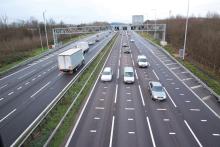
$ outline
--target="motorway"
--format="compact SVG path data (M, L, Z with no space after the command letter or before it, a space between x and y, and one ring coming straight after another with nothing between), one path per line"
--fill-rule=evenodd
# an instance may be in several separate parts
M4 146L10 146L19 136L39 115L53 100L63 89L75 76L78 72L73 73L75 74L65 74L59 71L57 65L57 55L62 52L77 45L73 43L37 60L18 70L0 79L0 136L3 142ZM106 37L107 32L101 32L100 35L101 40L90 47L89 51L85 55L85 63L88 63L110 40L113 36L114 32ZM95 34L84 39L82 39L87 41L90 40L95 39Z
M106 61L105 67L110 66L114 73L112 82L103 82L98 78L80 113L75 125L72 130L65 144L66 147L143 147L150 146L155 147L197 147L220 147L220 124L219 115L201 100L211 96L199 88L203 88L191 78L187 72L183 70L180 66L162 51L134 32L130 31L123 31L116 41L109 56ZM167 100L162 102L152 101L148 89L148 85L149 81L160 81L163 85L167 95ZM135 84L123 84L123 66L132 66L135 70ZM139 68L136 62L137 56L141 54L145 54L151 67L145 68ZM131 48L131 54L124 54L122 46L123 43L128 43ZM129 41L131 38L135 40L134 44Z

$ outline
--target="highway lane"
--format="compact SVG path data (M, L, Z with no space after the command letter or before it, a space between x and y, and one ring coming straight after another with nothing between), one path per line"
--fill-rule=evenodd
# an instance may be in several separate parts
M173 113L175 113L178 115L174 117L176 118L181 117L184 124L187 128L186 128L191 134L191 138L193 137L196 142L198 146L219 146L220 143L219 138L220 129L219 122L219 118L200 100L198 96L189 86L184 83L185 80L192 80L186 76L186 72L182 69L171 59L161 51L154 46L153 46L135 33L131 36L136 39L135 43L138 47L140 52L146 55L151 62L151 66L153 62L154 69L159 79L163 84L171 97L173 101L173 107L176 109L173 109ZM195 89L200 87L194 85Z
M88 102L84 107L85 111L81 112L82 117L78 119L78 123L74 128L71 135L68 140L66 146L106 146L113 147L118 146L122 147L127 146L160 146L164 147L177 146L207 146L218 147L220 143L220 133L219 118L208 108L198 98L192 89L201 88L197 85L191 86L191 90L182 82L190 80L185 71L180 68L166 55L141 37L132 32L130 37L135 39L135 43L130 43L132 54L124 54L120 49L119 56L116 55L114 48L106 66L110 66L109 62L114 63L110 65L114 70L115 79L109 83L103 83L98 81L92 94ZM161 82L165 88L168 98L165 102L152 101L148 89L148 82L152 80ZM122 68L127 65L135 67L135 84L123 84ZM151 66L147 69L137 67L136 60L139 54L146 55ZM122 43L127 41L125 31L122 36Z
M44 109L58 94L69 82L74 77L76 73L73 75L64 74L60 72L57 67L56 55L64 50L63 48L62 50L45 57L41 59L35 64L30 67L17 73L13 75L2 79L0 82L10 81L15 86L8 90L4 89L3 96L1 92L1 97L5 96L4 99L0 101L0 106L1 104L0 111L0 129L3 140L6 146L10 145L27 127ZM89 51L85 56L86 63L110 40L111 36L104 39L91 47ZM18 78L23 75L21 74L25 75L26 70L35 71L22 78ZM48 62L52 62L49 65L44 65ZM70 48L76 44L71 44L69 47ZM64 49L69 49L67 47Z

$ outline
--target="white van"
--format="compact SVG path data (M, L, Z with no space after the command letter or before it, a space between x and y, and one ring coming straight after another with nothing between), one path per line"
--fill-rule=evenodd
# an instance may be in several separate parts
M134 71L133 67L124 67L124 83L134 83Z

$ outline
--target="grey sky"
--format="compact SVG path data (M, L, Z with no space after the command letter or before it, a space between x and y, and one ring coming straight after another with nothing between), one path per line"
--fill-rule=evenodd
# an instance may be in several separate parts
M180 14L186 16L187 0L135 0L131 1L125 0L108 0L110 1L102 0L41 0L0 0L0 14L1 16L6 14L8 17L10 22L20 19L24 20L28 19L32 16L42 21L42 12L46 9L46 18L53 18L57 22L62 20L66 23L76 23L74 24L82 23L86 23L96 21L120 22L131 23L131 15L136 14L144 14L145 18L154 19L155 13L152 9L156 9L157 18L165 18L169 16L169 12L170 10L172 15ZM220 0L190 0L190 15L194 14L196 16L204 16L208 11L220 13Z

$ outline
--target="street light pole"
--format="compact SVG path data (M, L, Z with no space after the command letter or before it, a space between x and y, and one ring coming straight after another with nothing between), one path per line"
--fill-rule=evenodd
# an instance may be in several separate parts
M46 22L45 15L46 9L43 13L43 16L45 28L45 33L47 45L48 50L49 49L48 38L47 33Z
M42 51L43 51L43 45L42 41L41 32L39 24L38 23L38 28L40 39Z
M188 1L187 14L186 22L185 31L184 45L183 50L183 58L182 58L184 61L185 57L186 43L187 35L188 26L188 22L189 8L189 0Z

